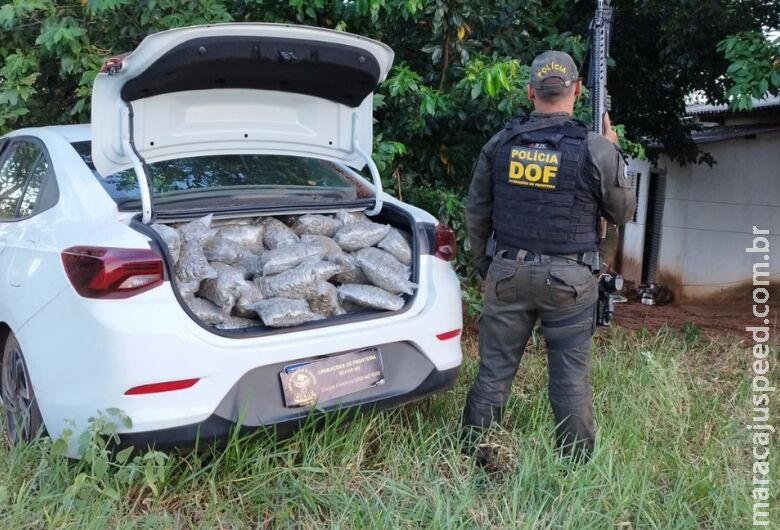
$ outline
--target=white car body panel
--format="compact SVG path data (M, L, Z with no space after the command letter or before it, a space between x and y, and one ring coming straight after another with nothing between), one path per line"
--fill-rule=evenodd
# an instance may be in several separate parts
M416 304L405 313L341 326L326 327L287 334L239 340L217 336L201 328L182 311L174 296L169 283L135 297L132 304L117 304L110 300L96 301L81 299L71 290L64 291L18 334L20 342L28 352L51 348L51 339L44 330L59 318L57 333L60 352L47 359L28 356L28 366L49 433L56 436L72 421L82 429L95 411L117 406L133 419L133 431L151 431L199 422L211 415L230 388L249 370L265 365L353 350L388 342L407 340L416 343L438 370L459 367L462 357L459 340L439 341L435 334L462 327L460 312L441 312L444 307L460 307L460 290L450 266L440 261L421 284ZM124 396L124 391L135 386L162 381L191 378L201 378L194 387L180 391L138 396ZM442 276L448 288L440 288L435 297L429 290L432 275ZM74 364L89 370L74 370ZM436 303L424 304L424 297Z

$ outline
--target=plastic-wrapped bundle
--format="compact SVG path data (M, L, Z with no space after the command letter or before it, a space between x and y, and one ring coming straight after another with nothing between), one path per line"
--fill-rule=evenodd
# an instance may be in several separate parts
M263 251L263 226L258 224L228 224L218 228L218 237L234 242L244 249L254 254L261 254Z
M241 270L219 262L216 262L211 264L217 274L216 278L204 280L201 284L198 292L198 296L208 299L218 305L224 313L229 314L245 286L246 281Z
M195 281L179 282L177 283L179 292L185 299L190 298L199 290L201 282L200 280L193 280Z
M349 303L368 308L384 310L397 310L402 308L404 304L403 298L397 295L375 286L367 285L349 284L345 284L338 288L339 299L344 303Z
M209 262L218 262L230 265L235 263L239 256L246 251L241 245L231 240L222 237L218 235L203 247L204 255Z
M369 218L362 212L349 212L343 209L337 211L335 215L336 219L340 221L344 225L363 222L369 222Z
M263 228L263 240L267 248L272 249L280 248L286 246L295 244L299 242L299 237L286 225L274 217L270 217L262 221L261 225Z
M302 268L311 272L316 282L327 281L334 277L337 274L343 271L343 266L337 263L326 261L319 261L309 260L301 265Z
M255 282L265 298L284 298L303 299L317 282L326 281L336 274L341 270L341 265L329 262L319 261L317 262L305 262L292 269L273 276L255 278Z
M179 259L182 244L180 234L174 229L166 225L154 223L152 227L158 234L161 237L167 248L170 256L170 265L175 266Z
M391 228L386 237L376 245L392 255L403 264L410 265L412 261L412 251L408 241L404 237L397 229Z
M304 298L305 294L316 281L313 271L302 265L300 265L292 269L276 275L267 277L256 277L254 281L265 298Z
M348 224L341 228L333 238L345 251L355 251L364 248L374 246L386 237L390 228L388 225L384 225L367 221Z
M176 274L180 282L188 282L201 281L210 278L216 278L217 274L204 255L202 248L196 241L187 241L183 245L179 261L176 266Z
M242 270L246 279L250 279L257 275L262 274L262 258L248 251L243 251L241 255L239 255L233 264L233 266Z
M233 314L239 317L250 318L255 318L257 314L254 308L256 303L264 298L259 288L253 282L245 281L243 285L242 285L240 294L237 299L233 310Z
M337 274L333 277L333 281L339 284L364 284L371 283L358 264L356 256L353 254L344 253L337 261L342 267L342 271Z
M228 330L243 329L261 326L262 324L261 320L254 318L245 318L228 316L221 322L216 324L216 327L221 330ZM256 314L253 310L253 314L256 315Z
M310 308L313 312L327 316L331 316L343 314L344 312L339 302L338 289L333 285L325 281L320 281L306 294L306 298L309 303Z
M199 218L191 222L182 225L178 227L179 234L185 243L195 242L202 247L207 244L210 240L214 238L217 233L216 229L211 228L211 222L214 215L210 214L209 215Z
M344 255L344 251L332 238L320 235L305 234L301 236L301 243L304 244L320 247L322 249L324 258L339 263Z
M255 309L265 325L269 327L290 327L305 323L310 321L323 319L324 317L311 311L308 304L305 300L280 298L271 298L273 299L261 300L255 305Z
M329 216L306 214L298 218L293 226L293 231L299 235L307 234L316 235L321 235L331 237L335 234L342 225L342 221Z
M410 271L409 267L405 266L390 254L382 250L375 248L365 248L356 253L357 263L373 285L394 293L403 293L412 294L416 285L409 281Z
M268 276L281 273L298 265L309 258L314 258L321 259L324 254L323 247L299 243L298 244L290 245L267 251L262 255L262 272L264 276Z
M216 325L225 321L227 317L217 305L210 301L202 298L192 297L186 300L188 306L198 319L208 325Z
M340 298L341 306L346 313L350 313L363 310L367 308L360 305L349 300Z

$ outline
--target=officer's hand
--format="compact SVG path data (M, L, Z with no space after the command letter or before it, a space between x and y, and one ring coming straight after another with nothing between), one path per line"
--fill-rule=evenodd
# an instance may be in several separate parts
M618 144L618 139L617 135L611 126L611 121L608 113L605 113L603 119L603 135L610 141L614 144Z

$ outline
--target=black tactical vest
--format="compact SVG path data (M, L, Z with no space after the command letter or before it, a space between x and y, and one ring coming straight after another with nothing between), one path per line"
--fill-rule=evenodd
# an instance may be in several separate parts
M587 127L577 120L552 118L547 120L530 122L525 119L515 119L508 124L495 152L493 171L494 200L493 223L496 241L505 245L546 254L568 254L596 250L598 239L597 225L599 216L598 197L592 184L588 185L583 178L587 156Z

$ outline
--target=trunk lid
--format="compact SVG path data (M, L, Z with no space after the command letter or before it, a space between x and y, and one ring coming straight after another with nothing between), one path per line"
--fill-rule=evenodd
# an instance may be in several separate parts
M372 92L386 77L395 56L389 47L377 41L342 32L302 26L250 23L209 25L176 29L150 35L130 54L108 60L94 82L92 100L92 160L101 177L133 167L138 177L145 223L152 219L152 200L146 164L190 156L232 154L279 154L319 158L361 169L368 163L377 185L379 175L370 157L372 146ZM380 204L381 187L376 188L378 208Z

